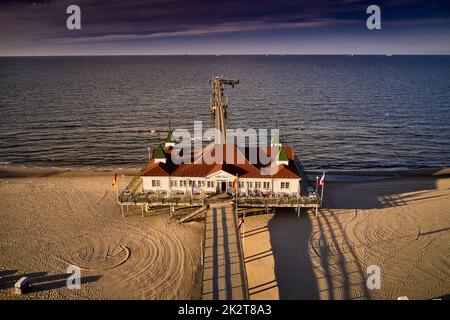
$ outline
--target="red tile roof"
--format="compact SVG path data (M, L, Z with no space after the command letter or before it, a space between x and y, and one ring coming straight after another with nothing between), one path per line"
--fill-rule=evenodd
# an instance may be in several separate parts
M166 155L166 163L160 162L155 162L153 158L148 164L142 176L166 176L189 177L205 177L214 173L222 170L233 175L237 174L242 178L301 178L294 162L294 155L292 147L283 146L289 160L287 165L283 164L276 165L275 160L280 148L272 147L263 147L259 148L243 147L239 147L233 144L223 145L216 145L212 144L199 150L194 150L185 155L181 155L182 158L191 162L178 165L173 162L171 156L173 147L163 148ZM262 156L267 156L271 161L268 165L264 163ZM252 153L257 156L253 164L250 162ZM179 156L174 154L174 158Z

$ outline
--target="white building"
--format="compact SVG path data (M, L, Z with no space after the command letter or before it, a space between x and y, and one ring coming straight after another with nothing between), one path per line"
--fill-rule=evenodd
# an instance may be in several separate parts
M233 190L233 183L237 178L239 194L260 195L286 195L295 196L300 194L300 175L294 161L294 155L292 147L283 146L277 141L273 141L271 147L261 148L240 147L233 144L218 145L212 144L193 151L188 155L175 155L172 135L169 131L165 146L159 145L157 149L153 150L152 158L148 163L142 174L143 184L143 191L151 193L178 194L191 193L195 194L202 193L208 194ZM183 159L189 162L178 165L174 163L173 159ZM256 161L249 161L256 155ZM267 161L262 161L263 157Z

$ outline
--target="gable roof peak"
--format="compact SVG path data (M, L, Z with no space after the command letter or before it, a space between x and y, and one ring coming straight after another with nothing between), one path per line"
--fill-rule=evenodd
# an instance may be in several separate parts
M272 146L281 146L281 141L278 130L276 132L272 134L271 145Z
M280 150L277 156L277 161L284 162L288 162L289 160L289 158L288 157L285 149L284 146L281 146Z
M175 141L173 135L172 130L170 130L169 129L168 134L166 138L165 143L174 143Z
M166 155L163 148L161 144L159 144L155 154L155 159L166 159Z

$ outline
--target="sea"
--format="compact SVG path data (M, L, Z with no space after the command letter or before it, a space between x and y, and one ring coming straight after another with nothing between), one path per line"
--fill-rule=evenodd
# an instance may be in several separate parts
M279 129L284 144L291 144L306 170L393 170L446 167L450 166L450 56L313 56L290 55L204 56L95 56L51 57L0 57L0 165L14 167L43 167L77 169L116 168L141 168L148 158L148 147L154 148L157 144L164 141L168 128L192 130L195 121L202 121L204 130L215 125L210 110L211 85L207 82L215 76L240 80L234 88L227 86L224 91L228 99L227 128L238 129Z

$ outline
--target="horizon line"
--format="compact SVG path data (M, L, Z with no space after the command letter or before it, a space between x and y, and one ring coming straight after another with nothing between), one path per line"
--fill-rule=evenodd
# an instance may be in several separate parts
M168 53L166 54L59 54L37 55L4 55L0 54L0 58L39 57L92 57L99 56L97 57L120 56L188 56L450 56L450 53L401 53L397 54L393 53L285 53L287 54L279 53L254 53L228 54L200 53Z

